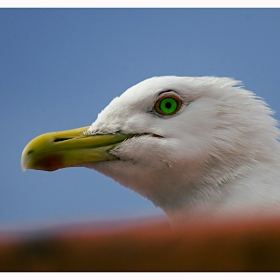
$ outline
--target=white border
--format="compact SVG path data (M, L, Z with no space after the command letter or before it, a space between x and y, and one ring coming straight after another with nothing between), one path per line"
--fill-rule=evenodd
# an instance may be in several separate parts
M0 8L17 8L15 7L24 8L52 8L50 7L59 8L71 7L76 8L135 8L139 7L154 8L160 7L167 8L175 8L179 7L194 8L210 7L211 8L231 8L229 7L242 8L250 7L259 8L271 8L280 7L280 1L274 0L234 0L236 1L230 0L226 1L218 0L153 0L79 0L12 0L0 0Z

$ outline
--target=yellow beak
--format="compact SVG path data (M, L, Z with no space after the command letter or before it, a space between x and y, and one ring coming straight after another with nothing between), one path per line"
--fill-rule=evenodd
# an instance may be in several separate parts
M117 158L107 152L126 139L134 135L115 134L99 135L89 135L85 133L89 127L83 127L66 131L46 133L39 136L30 141L24 149L22 153L21 162L22 170L33 169L52 171L62 168L81 165L85 163L115 160Z

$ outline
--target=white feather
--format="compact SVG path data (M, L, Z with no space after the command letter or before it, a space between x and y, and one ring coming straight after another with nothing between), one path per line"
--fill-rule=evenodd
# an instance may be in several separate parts
M276 120L271 117L272 112L262 100L240 86L239 82L228 78L206 77L182 77L168 76L150 78L130 88L119 97L115 98L98 116L97 120L89 127L88 134L104 134L121 132L127 134L135 134L148 133L160 135L162 138L145 135L128 139L110 152L122 160L97 163L91 164L90 167L112 178L121 184L133 190L152 201L155 205L162 208L173 222L204 216L225 217L231 214L268 214L280 212L280 145L278 141L279 133ZM151 112L159 93L168 90L172 90L178 93L184 102L181 109L176 115L168 117L161 117Z

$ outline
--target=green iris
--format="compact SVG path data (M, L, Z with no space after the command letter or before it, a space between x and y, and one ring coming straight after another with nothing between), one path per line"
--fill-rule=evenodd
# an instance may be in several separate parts
M170 97L166 97L168 98L165 98L160 101L159 108L164 114L172 114L177 111L178 105L178 101L175 99Z

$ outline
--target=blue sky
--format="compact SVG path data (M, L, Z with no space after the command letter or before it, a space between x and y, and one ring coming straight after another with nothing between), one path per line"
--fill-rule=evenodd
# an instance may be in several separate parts
M41 225L45 223L64 223L76 221L107 221L120 218L137 217L162 214L161 210L156 208L150 202L108 178L92 170L81 168L71 168L50 172L28 170L23 173L20 167L21 152L27 143L36 136L46 132L64 130L89 125L94 121L97 115L114 97L119 95L129 87L149 77L163 75L196 76L211 75L232 77L242 81L247 89L264 98L276 112L276 118L280 120L280 9L0 9L0 92L1 98L0 109L1 141L0 182L0 227L15 226Z

